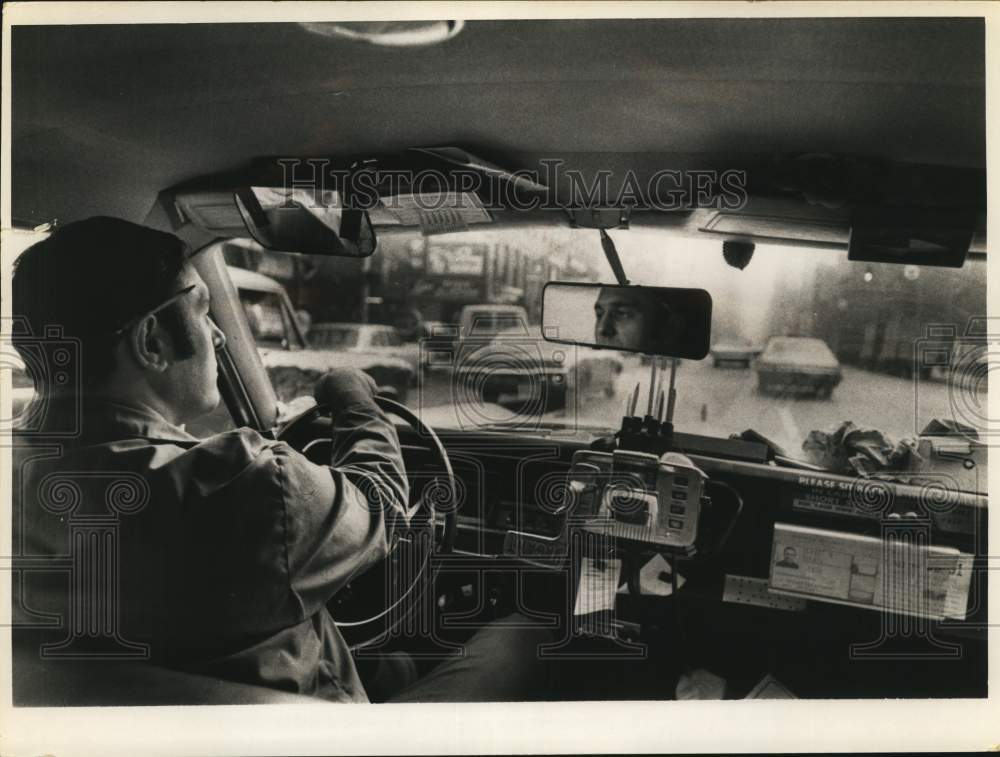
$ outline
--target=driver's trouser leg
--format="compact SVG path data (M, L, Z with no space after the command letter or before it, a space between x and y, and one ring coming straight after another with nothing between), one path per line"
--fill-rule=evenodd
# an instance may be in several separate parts
M464 655L456 655L443 661L417 682L390 698L389 702L453 702L520 701L544 698L544 688L548 681L547 664L539 657L539 645L553 643L552 632L521 615L514 614L493 622L476 633L464 646Z

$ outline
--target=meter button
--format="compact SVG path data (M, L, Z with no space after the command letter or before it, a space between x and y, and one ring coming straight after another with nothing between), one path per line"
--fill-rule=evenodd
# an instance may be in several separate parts
M683 520L670 518L668 521L668 526L673 529L681 529L685 526Z
M673 514L677 514L682 515L685 513L685 509L684 505L678 504L672 504L670 507L670 512Z

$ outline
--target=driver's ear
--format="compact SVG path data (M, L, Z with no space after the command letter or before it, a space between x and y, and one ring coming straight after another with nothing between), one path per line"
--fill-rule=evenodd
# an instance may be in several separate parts
M163 328L155 315L149 315L130 331L129 340L129 349L141 368L161 373L169 367L170 359L169 351L171 346L164 337Z

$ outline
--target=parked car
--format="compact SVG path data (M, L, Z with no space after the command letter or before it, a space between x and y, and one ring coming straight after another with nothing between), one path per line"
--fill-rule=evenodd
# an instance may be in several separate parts
M838 360L825 342L817 338L797 336L777 336L770 339L757 361L758 387L763 394L786 394L802 392L809 392L821 398L829 398L842 378L842 371Z
M719 342L712 347L710 353L712 359L713 367L720 367L725 364L745 368L749 368L752 362L762 352L761 348L748 343L730 342Z
M395 332L391 327L362 324L318 324L311 327L308 338L304 332L283 286L273 279L258 273L230 266L229 272L235 286L262 359L280 400L286 402L302 395L310 395L318 377L334 365L360 368L373 377L385 393L405 402L410 389L415 384L416 373L410 362L396 355L374 348L392 340L388 332ZM361 351L345 344L343 348L326 343L336 338L329 325L361 326L342 338L349 341L356 337L373 348ZM324 344L314 345L310 341L315 332Z
M309 329L308 340L311 347L317 349L341 351L356 355L364 354L379 357L392 357L404 360L416 371L420 368L421 357L419 343L414 341L406 341L396 327L383 324L372 324L341 322L325 322L315 324Z

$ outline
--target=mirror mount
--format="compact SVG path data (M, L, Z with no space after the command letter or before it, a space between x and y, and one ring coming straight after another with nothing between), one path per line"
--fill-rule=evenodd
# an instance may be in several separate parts
M602 248L618 284L627 286L630 283L626 276L615 245L613 241L604 228L600 230Z

